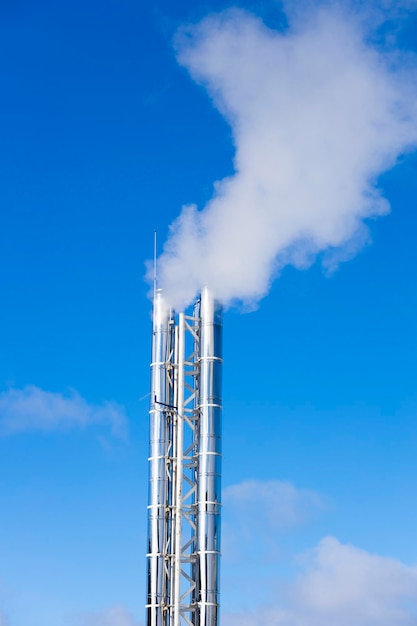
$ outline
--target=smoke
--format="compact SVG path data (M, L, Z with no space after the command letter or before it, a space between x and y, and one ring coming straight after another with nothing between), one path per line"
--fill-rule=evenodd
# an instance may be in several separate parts
M268 292L272 281L286 264L306 269L321 252L324 266L330 269L356 254L368 239L367 219L388 213L389 205L378 186L378 176L394 166L400 155L416 147L417 139L417 85L414 59L397 51L387 51L370 43L364 24L350 12L328 7L310 12L309 17L294 21L282 32L269 29L260 19L243 10L235 9L211 16L179 33L176 40L178 62L187 69L193 79L207 90L214 104L230 124L235 147L234 174L215 183L213 197L201 211L195 206L185 206L173 225L158 264L159 283L172 307L181 308L191 301L203 285L208 285L224 304L240 301L252 307Z

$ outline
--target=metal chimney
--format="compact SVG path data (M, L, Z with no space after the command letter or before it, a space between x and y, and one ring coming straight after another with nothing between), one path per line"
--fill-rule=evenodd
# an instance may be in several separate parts
M221 496L221 428L222 310L209 290L204 288L189 315L181 313L177 316L166 308L161 291L155 293L154 308L151 380L148 533L148 581L147 626L218 626L219 614L219 587Z

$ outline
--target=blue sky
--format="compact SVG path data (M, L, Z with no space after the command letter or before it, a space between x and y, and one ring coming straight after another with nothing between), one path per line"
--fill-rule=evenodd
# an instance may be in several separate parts
M202 209L214 194L214 184L235 172L236 128L222 116L189 61L177 61L173 38L180 27L232 6L222 1L192 2L92 2L4 1L0 10L1 48L0 255L1 269L0 388L0 626L136 626L144 620L147 475L147 424L151 323L144 262L152 256L154 228L158 231L159 252L182 206L194 203ZM224 315L224 513L222 606L224 626L270 624L281 626L393 626L417 624L417 481L417 340L416 155L399 153L398 163L372 181L392 206L389 214L368 220L368 242L330 275L322 266L323 248L309 255L310 267L300 270L285 264L256 309L246 313L236 302ZM369 2L366 13L355 4L355 23L380 25L373 43L380 49L417 51L417 23L412 2L383 10ZM264 20L269 28L286 30L296 5L254 1L236 4ZM306 22L319 3L304 4Z

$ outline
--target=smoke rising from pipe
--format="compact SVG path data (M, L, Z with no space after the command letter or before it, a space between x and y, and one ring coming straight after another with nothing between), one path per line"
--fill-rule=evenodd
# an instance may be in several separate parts
M246 11L235 9L209 17L177 35L177 61L187 69L194 80L205 87L214 104L231 125L235 147L234 174L215 183L215 194L202 210L186 205L172 227L158 264L159 283L172 307L183 308L206 283L225 305L238 300L252 307L268 292L272 281L285 265L307 268L319 253L323 253L323 263L330 268L355 254L368 238L365 219L386 214L390 206L378 187L377 177L395 164L399 156L417 145L417 84L413 58L404 61L399 52L385 52L367 43L365 29L354 15L335 10L318 11L282 32L269 29L261 20Z

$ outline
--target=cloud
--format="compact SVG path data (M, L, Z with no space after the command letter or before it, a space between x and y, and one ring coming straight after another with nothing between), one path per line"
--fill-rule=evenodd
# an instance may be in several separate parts
M417 608L417 567L410 568L396 560L375 555L350 545L345 545L331 537L326 537L307 557L307 571L298 581L296 587L296 597L305 611L313 611L324 616L337 618L338 623L354 623L401 624L409 613L401 605L403 601L413 601L415 612ZM417 620L417 611L413 617Z
M317 493L311 490L297 488L289 482L274 480L266 481L248 480L241 483L227 487L223 491L223 538L222 547L225 558L234 561L240 558L244 552L246 558L253 560L260 557L270 559L275 557L280 548L277 539L277 533L291 530L295 527L310 521L313 516L324 507L323 498Z
M241 610L222 613L222 625L227 626L352 626L417 626L417 567L411 567L397 560L369 552L330 536L325 537L313 548L292 558L288 556L288 534L300 524L308 522L324 508L323 497L311 490L299 489L290 483L274 480L264 482L251 480L226 488L223 496L226 533L222 566L227 597ZM282 552L283 545L286 549L285 561ZM236 583L241 590L235 594Z
M266 523L271 529L286 528L306 521L314 509L322 507L322 499L319 494L311 490L297 488L287 481L272 480L266 481L248 480L225 488L223 492L223 505L233 511L233 516L239 519L249 516L262 517L262 524Z
M350 12L360 16L362 21L366 23L368 27L375 29L382 25L386 31L392 29L395 31L399 31L411 13L417 9L417 0L339 0L337 6L343 7L345 12ZM304 0L300 2L294 2L294 0L282 0L285 11L292 19L304 21L306 15L309 15L314 8L331 9L335 6L335 0Z
M142 626L141 622L135 619L131 613L121 606L114 606L101 613L90 613L79 617L76 622L77 626Z
M113 435L122 438L126 436L127 428L127 418L123 408L114 402L104 402L100 405L90 404L75 391L71 389L67 394L45 391L35 386L27 386L22 389L10 389L0 394L0 435L5 436L35 430L47 432L72 428L84 428L91 425L100 424L109 426Z
M177 37L178 62L188 70L192 78L206 89L214 104L231 125L235 145L234 174L215 183L215 194L202 211L187 205L173 224L158 265L159 283L171 304L177 308L185 306L206 283L225 304L238 300L253 306L266 294L274 277L288 264L301 268L307 268L319 253L324 253L325 263L331 269L341 260L352 257L369 239L367 220L388 213L389 206L378 185L378 176L395 165L399 156L417 147L417 83L414 57L371 45L366 20L358 18L358 12L329 6L325 9L312 3L304 13L303 20L296 19L284 32L269 29L258 17L237 8L205 18L201 23L183 30Z
M339 626L414 626L417 622L417 567L410 567L396 560L372 554L349 544L343 544L333 537L326 537L312 550L300 559L304 568L292 584L284 588L276 588L275 602L244 614L224 614L222 623L226 626L289 626L328 626L332 624Z

